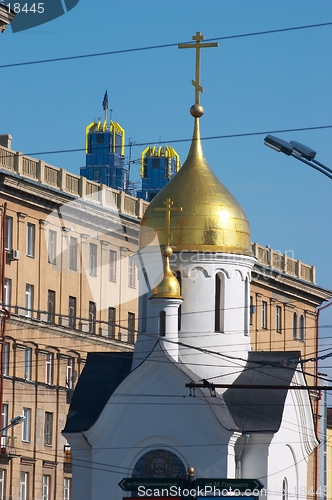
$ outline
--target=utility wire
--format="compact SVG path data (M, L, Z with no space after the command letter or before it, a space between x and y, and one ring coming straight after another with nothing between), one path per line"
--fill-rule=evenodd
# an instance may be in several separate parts
M0 68L16 67L23 66L56 62L89 58L120 54L143 51L175 47L182 43L190 43L194 44L192 40L188 42L179 42L166 44L162 44L150 46L140 47L103 52L79 55L70 56L22 62L0 65ZM283 28L272 30L253 32L249 33L232 35L207 39L204 41L208 42L213 41L218 41L264 35L308 29L328 26L332 25L332 22L325 22L327 23L322 23L299 26L295 27Z
M303 127L299 128L281 129L270 130L250 132L242 133L210 136L203 137L199 140L203 141L221 139L225 139L254 136L270 134L294 132L314 130L331 129L332 125L320 125L322 126ZM22 156L31 156L53 154L58 154L80 152L85 151L85 148L76 148L74 149L68 149L48 151L21 153ZM162 141L158 141L158 144L171 144L176 143L191 142L193 138L183 138L181 139L174 139ZM131 147L143 147L151 144L151 141L146 142L136 143ZM12 157L12 155L7 155L3 154L1 158ZM125 148L130 147L130 144L125 144Z

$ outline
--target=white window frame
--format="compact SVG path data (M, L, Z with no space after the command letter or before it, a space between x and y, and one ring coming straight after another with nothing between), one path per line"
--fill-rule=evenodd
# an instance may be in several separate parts
M20 475L20 500L27 500L28 498L28 473L26 472L21 472Z
M263 329L267 329L267 315L268 305L267 301L262 301L262 327Z
M282 310L281 306L276 305L276 332L281 333L282 329Z
M9 307L11 303L11 288L12 280L8 278L5 278L4 281L4 305L5 307Z
M13 225L13 218L9 216L6 216L6 233L5 250L9 250L8 251L12 249L12 245Z
M49 229L48 248L48 262L53 265L57 264L56 263L57 240L57 232L53 230Z
M27 240L26 251L26 255L30 257L35 257L35 224L29 223L27 223Z
M64 494L63 499L66 500L70 500L71 496L71 479L65 477L64 480Z
M4 500L5 496L5 487L6 473L5 469L0 469L0 500Z
M135 342L135 331L136 321L136 317L135 313L131 312L128 312L128 342Z
M50 496L50 488L51 476L49 475L43 475L42 482L42 500L49 500Z
M45 363L45 383L51 385L52 385L53 381L53 365L54 357L53 353L46 353L45 358L46 356Z
M4 347L4 356L3 375L5 376L9 376L10 358L10 344L9 342L5 342Z
M28 347L25 347L24 354L24 365L23 378L27 380L31 380L31 376L32 358L32 348Z
M48 446L52 446L53 432L53 413L45 411L44 433L44 445ZM48 416L50 416L50 421L48 421Z
M71 328L75 329L76 327L76 312L77 302L77 298L73 296L69 296L68 307L68 318L69 322L68 326Z
M134 288L136 287L136 266L132 256L128 256L128 283L129 287Z
M23 408L23 415L25 418L22 423L22 441L28 443L30 443L31 439L31 409L29 408Z
M74 271L77 271L77 247L78 241L76 237L71 236L70 239L69 258L69 268Z
M5 428L8 424L8 405L9 404L5 403L3 404L2 405L2 416L1 420L2 428ZM6 448L7 436L7 429L1 433L1 448Z
M73 382L74 364L74 359L73 357L69 357L67 360L66 373L66 384L68 388L73 388Z
M97 253L98 249L97 244L93 243L90 243L89 250L89 274L92 276L97 276Z
M25 310L25 317L27 317L31 318L32 316L33 305L34 293L34 285L28 284L26 284L26 291Z
M114 250L109 250L109 281L114 282L116 282L116 272L117 256L117 252Z

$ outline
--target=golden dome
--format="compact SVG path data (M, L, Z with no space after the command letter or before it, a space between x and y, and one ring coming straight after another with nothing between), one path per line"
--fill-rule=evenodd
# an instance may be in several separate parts
M152 241L157 231L159 243L162 248L170 244L175 252L186 251L209 251L251 255L250 234L249 224L243 210L237 201L212 172L203 155L199 129L199 117L204 113L194 107L191 111L195 121L193 138L187 159L180 170L154 198L147 209L141 221L140 238L140 249L153 245ZM168 198L173 200L170 225L171 239L169 243L166 226L165 205Z
M151 299L156 298L171 298L182 299L180 292L180 286L179 282L172 272L170 268L169 259L173 252L172 248L166 247L164 251L162 252L165 257L164 276L162 280L152 291Z

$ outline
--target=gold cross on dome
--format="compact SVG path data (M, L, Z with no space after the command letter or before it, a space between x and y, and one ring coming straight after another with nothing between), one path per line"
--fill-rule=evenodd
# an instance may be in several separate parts
M177 210L182 211L182 207L173 207L174 201L171 200L171 198L167 198L164 202L165 208L159 207L161 208L155 208L155 211L165 211L166 213L166 228L167 242L167 246L171 246L170 245L171 238L170 229L171 211L173 211Z
M191 38L196 42L194 43L190 43L178 44L178 48L196 48L196 72L195 81L192 79L192 83L195 88L195 104L199 104L199 92L203 92L204 90L200 83L200 48L218 47L218 42L210 43L201 43L202 40L204 40L204 36L200 32L196 32L196 35Z

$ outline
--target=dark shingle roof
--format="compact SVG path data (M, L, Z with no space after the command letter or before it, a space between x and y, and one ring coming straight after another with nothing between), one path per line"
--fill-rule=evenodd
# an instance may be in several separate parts
M131 369L133 352L111 352L109 353L89 353L86 364L80 377L73 395L69 411L65 428L63 432L68 433L82 432L90 428L96 421L114 391L127 376Z
M241 385L264 385L267 389L256 389L230 388L225 391L223 395L228 408L238 428L245 432L277 432L281 424L284 406L287 393L286 389L268 389L275 385L290 385L300 357L300 352L295 351L277 352L271 352L249 352L248 360L244 370L234 382L232 386Z

